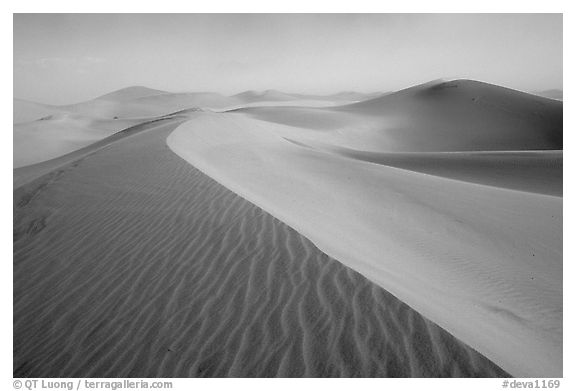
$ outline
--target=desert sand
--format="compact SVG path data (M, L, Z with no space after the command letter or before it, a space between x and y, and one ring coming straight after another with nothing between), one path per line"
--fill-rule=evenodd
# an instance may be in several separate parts
M26 121L15 124L15 161L22 164L14 170L14 376L135 376L499 376L562 377L562 102L473 81L437 81L389 94L359 95L348 93L330 97L303 96L275 91L249 92L230 97L201 93L170 93L138 87L121 90L90 101L59 108L29 105Z
M168 150L165 139L180 122L178 118L170 122L148 127L82 157L15 190L14 341L14 375L20 377L68 376L131 377L197 376L503 376L505 372L376 285L318 250L311 242L286 225L212 180Z

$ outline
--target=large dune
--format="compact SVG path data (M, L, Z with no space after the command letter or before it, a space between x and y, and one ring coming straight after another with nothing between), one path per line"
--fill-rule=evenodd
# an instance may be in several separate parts
M469 80L455 80L450 82L439 81L413 87L377 98L335 108L324 109L316 108L297 108L291 110L270 108L249 108L240 110L255 118L277 123L319 130L309 134L309 138L348 148L378 152L426 152L473 151L562 150L562 102L552 100L505 88Z
M561 377L562 368L562 102L470 80L436 81L378 97L345 93L327 99L275 91L248 92L231 97L206 93L171 93L139 87L121 90L53 113L48 118L15 125L15 160L24 166L14 171L14 376L482 376Z
M504 371L370 281L318 250L308 239L198 171L167 148L165 139L182 118L175 118L148 125L136 126L130 136L116 139L104 148L95 149L16 189L14 196L14 377L86 377L313 376L508 376Z
M505 88L471 80L455 80L417 86L376 99L342 107L342 110L390 119L395 124L386 128L387 137L397 140L394 151L466 151L556 149L562 149L562 103Z

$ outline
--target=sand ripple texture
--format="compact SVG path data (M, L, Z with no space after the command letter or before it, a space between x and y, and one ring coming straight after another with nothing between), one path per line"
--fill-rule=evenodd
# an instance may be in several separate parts
M507 376L501 369L367 279L319 251L308 239L206 176L172 152L164 140L175 125L161 124L156 128L114 143L14 190L14 377L247 377L496 376Z

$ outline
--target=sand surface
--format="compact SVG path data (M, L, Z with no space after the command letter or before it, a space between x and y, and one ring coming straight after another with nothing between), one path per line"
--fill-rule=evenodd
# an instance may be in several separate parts
M182 120L178 118L141 129L135 134L109 143L17 188L14 193L14 377L89 376L121 377L206 376L501 376L507 373L376 285L318 250L310 241L264 211L231 192L174 154L166 144L166 137Z
M169 136L168 146L196 167L300 232L326 253L370 279L516 376L562 376L562 150L561 103L550 100L470 80L424 85L357 104L335 108L260 108L236 110L228 113L198 113Z
M562 377L562 102L468 80L437 81L387 94L342 93L327 97L254 90L229 97L212 93L174 93L133 86L76 105L50 106L21 101L14 108L14 376L90 376L501 376Z

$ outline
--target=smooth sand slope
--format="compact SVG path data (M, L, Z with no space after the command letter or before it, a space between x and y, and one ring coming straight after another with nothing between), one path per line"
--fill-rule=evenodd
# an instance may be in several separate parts
M166 138L182 117L136 127L129 137L123 137L70 158L69 164L53 164L58 168L14 190L14 377L46 377L281 376L506 376L505 372L370 281L318 250L308 239L219 184L174 154L166 144ZM201 114L192 112L190 120L194 123Z
M464 80L432 83L353 105L329 109L295 108L266 108L244 109L221 114L198 113L169 136L168 145L190 163L300 232L327 254L358 271L516 376L562 377L562 200L561 195L562 103L482 83Z

